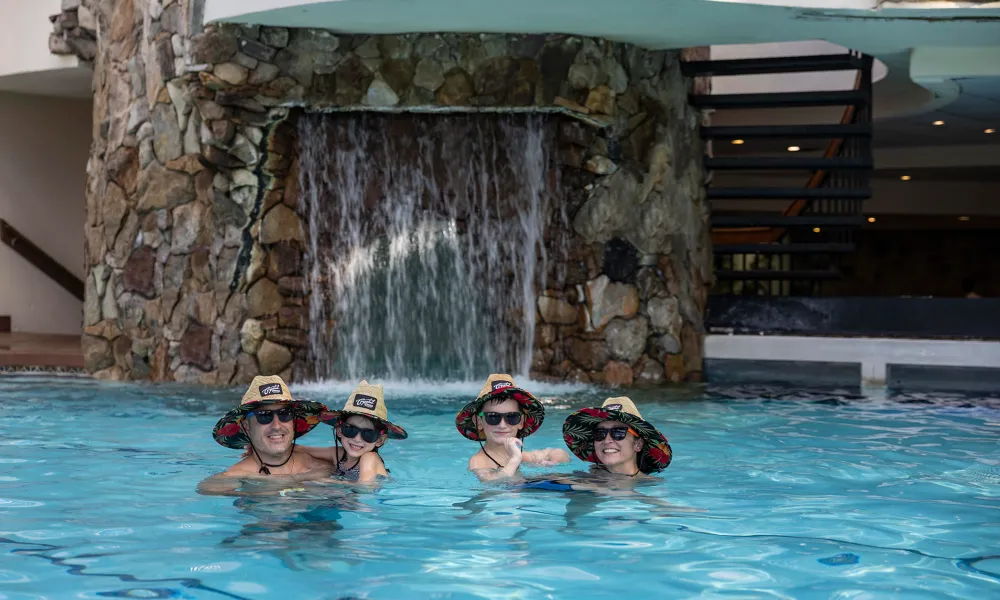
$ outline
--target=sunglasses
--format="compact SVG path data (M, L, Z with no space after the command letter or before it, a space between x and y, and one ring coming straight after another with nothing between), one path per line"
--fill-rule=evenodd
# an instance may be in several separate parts
M248 413L247 416L254 416L259 424L264 425L271 423L276 414L279 420L279 421L284 423L291 421L294 415L294 412L292 408L283 408L276 410L259 410Z
M502 413L494 412L479 413L485 420L488 425L495 426L500 424L501 420L505 420L508 425L514 426L520 423L523 415L519 412Z
M360 428L353 425L342 425L340 428L340 432L342 436L348 439L353 439L360 433L363 441L367 443L375 443L379 438L382 432L375 429L370 429Z
M614 441L620 441L624 439L628 433L632 433L635 437L640 437L631 427L624 427L602 428L599 427L594 429L593 437L595 441L603 441L609 433Z

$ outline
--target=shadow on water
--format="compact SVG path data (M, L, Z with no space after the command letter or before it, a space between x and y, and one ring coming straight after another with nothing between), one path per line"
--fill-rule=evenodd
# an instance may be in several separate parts
M141 586L95 593L100 597L163 598L191 598L181 590L171 587L153 587L149 584L174 584L187 589L209 593L222 597L240 600L250 600L245 597L206 585L198 578L171 578L143 579L127 573L102 573L92 572L86 565L76 564L72 561L87 561L109 555L111 553L88 553L71 556L60 556L73 550L68 547L32 542L23 542L6 538L0 538L0 544L11 547L10 553L15 555L40 558L54 565L65 569L67 574L79 576L115 579L127 584L139 584Z

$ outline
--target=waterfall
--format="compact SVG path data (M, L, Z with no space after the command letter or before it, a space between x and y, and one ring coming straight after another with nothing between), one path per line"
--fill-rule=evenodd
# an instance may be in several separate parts
M355 380L366 376L387 379L479 379L491 372L511 372L526 375L530 367L535 324L535 298L544 281L546 255L543 234L555 190L549 176L549 120L540 115L432 115L359 113L303 114L299 121L301 203L309 226L307 267L310 290L310 359L316 377Z

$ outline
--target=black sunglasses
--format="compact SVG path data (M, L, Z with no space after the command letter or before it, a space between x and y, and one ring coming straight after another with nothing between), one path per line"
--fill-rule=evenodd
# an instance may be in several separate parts
M595 441L599 441L604 440L609 433L614 441L620 441L624 439L629 432L638 437L638 434L630 427L624 427L602 428L598 427L594 429L593 437Z
M283 408L276 410L258 410L250 412L247 416L254 416L259 424L264 425L271 423L275 415L277 415L279 421L284 423L291 421L294 415L294 412L292 408Z
M363 441L367 443L375 443L379 438L381 434L381 431L374 429L359 428L353 425L343 424L345 425L341 425L340 431L343 436L348 439L353 439L360 433Z
M495 426L500 424L501 420L505 420L509 426L514 426L519 424L522 418L522 414L518 412L502 413L493 412L480 413L488 425Z

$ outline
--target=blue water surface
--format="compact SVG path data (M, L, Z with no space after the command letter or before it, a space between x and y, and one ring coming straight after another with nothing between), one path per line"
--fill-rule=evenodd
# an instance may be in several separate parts
M476 446L456 433L453 416L482 384L388 384L386 391L391 418L409 430L409 440L390 442L382 453L395 479L376 492L299 492L283 497L214 497L195 494L197 482L235 462L239 453L212 441L212 425L239 399L240 391L101 383L84 379L0 376L0 599L57 598L517 598L1000 598L1000 400L936 395L897 397L781 390L683 388L632 393L644 415L669 437L676 458L659 482L630 495L605 496L584 492L503 489L482 485L464 469ZM545 423L527 447L561 446L560 426L572 408L598 404L607 393L599 389L533 385L548 406ZM295 392L337 406L348 396L349 384L299 386ZM314 446L332 443L330 429L322 425L301 440ZM530 475L584 470L583 462L525 470Z

